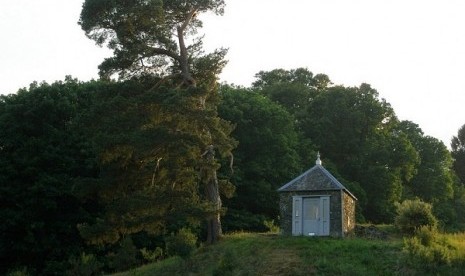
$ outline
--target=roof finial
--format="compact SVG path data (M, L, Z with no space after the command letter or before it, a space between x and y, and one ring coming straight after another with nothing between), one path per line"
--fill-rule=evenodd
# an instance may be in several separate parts
M322 165L322 162L320 158L320 154L318 150L317 156L316 165Z

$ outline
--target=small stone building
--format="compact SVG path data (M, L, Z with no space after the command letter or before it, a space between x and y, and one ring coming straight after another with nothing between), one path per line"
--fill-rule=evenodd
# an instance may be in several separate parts
M352 232L355 226L355 205L357 200L355 196L349 191L332 175L323 166L318 153L316 165L280 188L278 190L280 197L281 230L284 235L304 236L328 236L343 237Z

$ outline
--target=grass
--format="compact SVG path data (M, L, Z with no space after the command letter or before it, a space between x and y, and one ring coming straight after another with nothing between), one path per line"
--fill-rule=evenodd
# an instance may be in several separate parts
M299 237L284 237L272 234L235 233L227 236L219 243L213 246L200 247L188 261L177 257L170 258L163 261L144 266L124 273L114 274L119 276L134 275L393 275L398 274L398 256L402 251L402 241L398 239L387 241L358 239L360 238L343 239Z
M410 265L406 260L406 254L403 250L403 239L393 233L388 240L383 240L356 238L338 239L334 238L298 237L287 237L274 234L242 233L236 233L225 236L218 244L211 246L202 246L187 260L176 257L169 258L162 261L143 266L127 272L115 274L113 276L146 275L269 275L412 275L462 275L465 262L465 233L457 234L440 234L454 249L453 263L449 265L440 266L433 270L423 270L421 265ZM386 226L385 231L391 232L391 226Z

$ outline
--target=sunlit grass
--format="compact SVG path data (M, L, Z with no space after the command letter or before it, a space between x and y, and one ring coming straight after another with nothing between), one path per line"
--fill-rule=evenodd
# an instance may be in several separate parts
M201 246L188 261L177 257L140 267L140 268L116 275L120 276L133 275L406 275L420 275L403 261L404 256L402 239L394 235L386 240L379 240L356 238L339 239L335 238L299 237L289 237L268 233L262 234L243 232L239 232L226 235L218 244L211 246ZM450 266L441 267L437 272L444 273L440 275L454 275L449 273L456 273L462 270L465 258L465 233L459 234L441 234L455 250L454 263ZM392 232L391 226L381 227L386 232Z

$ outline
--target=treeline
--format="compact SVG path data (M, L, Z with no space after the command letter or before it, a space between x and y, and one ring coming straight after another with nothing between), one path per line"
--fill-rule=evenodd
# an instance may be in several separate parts
M362 84L358 87L333 86L327 75L315 75L303 67L293 70L280 69L258 73L252 87L246 88L225 85L222 89L223 102L219 108L220 116L232 122L236 127L231 135L240 142L235 152L238 168L232 179L237 188L236 196L228 200L229 208L225 222L230 229L260 229L260 223L265 219L278 219L278 209L276 189L314 164L316 150L321 152L325 166L345 184L357 197L357 220L361 222L388 223L392 222L396 212L396 203L408 199L418 198L433 205L435 214L445 228L456 229L463 227L464 219L461 215L465 207L464 178L460 171L463 166L465 126L460 130L458 136L453 139L453 159L447 147L438 139L425 135L419 126L413 122L399 120L391 106L384 99L380 99L378 92L367 84Z
M465 190L463 184L464 126L454 138L452 145L455 162L445 145L435 138L424 135L418 125L408 121L399 121L391 107L367 83L357 87L333 86L326 75L314 75L305 68L287 71L281 69L258 73L255 84L247 88L223 84L207 110L199 109L193 88L188 93L168 84L153 88L161 80L152 76L119 82L95 81L83 83L69 77L63 82L34 84L13 94L0 97L0 200L1 234L0 239L1 273L16 270L45 275L60 273L79 275L91 271L117 271L166 256L166 242L181 229L188 229L200 240L207 240L208 233L205 221L215 213L214 207L206 197L205 166L220 166L215 160L205 159L204 128L209 127L209 139L221 155L217 157L222 166L218 172L219 190L223 197L223 231L241 230L262 231L273 222L278 223L278 196L276 189L313 164L317 151L321 152L325 166L343 182L358 198L357 217L359 222L391 223L394 218L396 203L406 199L419 198L433 205L435 214L445 228L458 229L464 226Z

